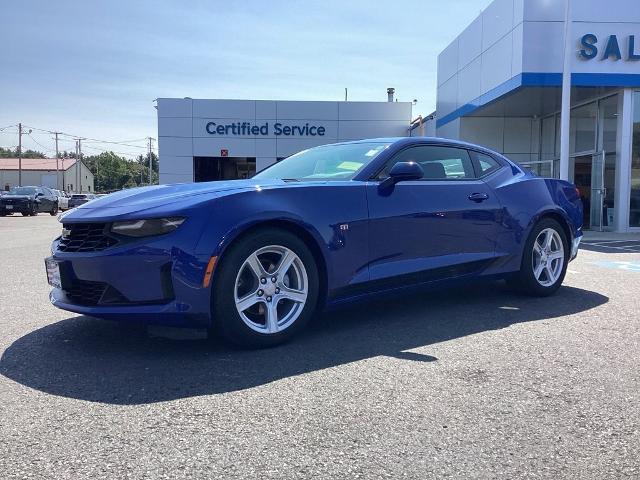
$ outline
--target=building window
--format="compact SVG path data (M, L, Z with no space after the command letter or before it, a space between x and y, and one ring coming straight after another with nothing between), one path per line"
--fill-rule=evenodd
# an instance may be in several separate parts
M629 227L640 227L640 91L634 92L633 107L633 139L631 165L631 183L630 202Z

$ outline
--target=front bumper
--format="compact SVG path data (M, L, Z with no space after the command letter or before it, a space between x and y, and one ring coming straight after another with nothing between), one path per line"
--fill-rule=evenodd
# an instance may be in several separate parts
M158 325L189 327L203 327L210 325L210 317L208 312L195 312L188 304L175 300L165 304L131 305L105 306L101 305L91 306L73 303L62 289L53 288L49 296L51 302L54 306L63 310L103 319L121 321L129 323L153 324Z
M54 288L50 294L50 300L54 306L66 310L95 317L116 320L178 326L204 326L210 323L210 289L201 287L209 256L200 256L189 253L192 249L193 233L188 227L168 235L123 242L100 251L84 252L64 252L59 249L60 239L54 241L52 247L52 257L59 265L62 288Z
M26 213L31 212L32 208L33 208L31 202L17 202L9 204L1 203L0 206L0 212L7 213Z

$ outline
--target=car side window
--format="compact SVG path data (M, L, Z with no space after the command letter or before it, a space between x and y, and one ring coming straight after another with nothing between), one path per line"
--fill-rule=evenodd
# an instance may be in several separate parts
M410 147L402 151L390 160L378 176L378 179L383 179L388 177L388 173L395 164L399 162L415 162L421 165L424 171L424 176L422 180L450 180L471 179L475 178L472 161L467 150L458 148L433 145L424 145L422 146Z
M501 164L491 156L477 152L473 152L478 163L479 169L479 175L483 176L496 170L500 168Z

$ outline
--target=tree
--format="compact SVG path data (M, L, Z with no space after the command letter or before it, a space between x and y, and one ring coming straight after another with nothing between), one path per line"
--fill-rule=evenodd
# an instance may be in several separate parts
M7 148L0 147L0 158L15 158L19 157L17 148L14 150ZM46 158L45 154L32 150L28 149L22 151L22 158Z
M139 186L148 185L148 178L149 174L148 165L148 156L140 156L135 160L129 160L110 151L95 155L83 157L84 162L94 175L95 192L109 192L126 188L131 188ZM152 184L158 183L158 158L152 153Z

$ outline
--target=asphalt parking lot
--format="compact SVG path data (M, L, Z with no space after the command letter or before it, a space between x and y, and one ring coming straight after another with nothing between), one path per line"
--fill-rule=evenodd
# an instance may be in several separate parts
M42 214L36 217L0 217L0 478L339 478L640 478L640 252L598 248L581 251L578 260L570 264L565 286L553 298L533 299L516 295L495 284L390 299L322 315L302 337L287 345L264 351L235 351L212 341L151 336L143 331L64 312L49 305L43 260L61 227L53 217Z

